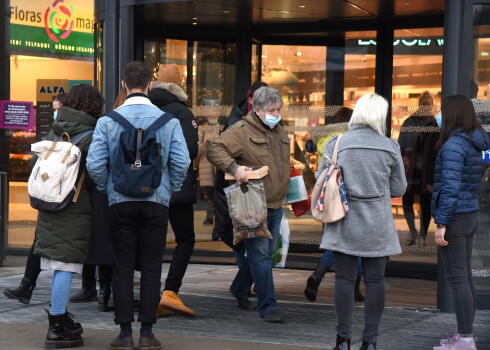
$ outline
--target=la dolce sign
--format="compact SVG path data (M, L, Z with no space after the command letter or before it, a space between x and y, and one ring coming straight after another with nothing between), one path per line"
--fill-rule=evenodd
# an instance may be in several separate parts
M427 38L425 39L396 39L393 43L394 46L405 46L409 47L416 46L431 46L429 45L443 46L445 40L441 38ZM358 46L373 46L377 45L376 41L371 39L367 40L358 39L357 42Z

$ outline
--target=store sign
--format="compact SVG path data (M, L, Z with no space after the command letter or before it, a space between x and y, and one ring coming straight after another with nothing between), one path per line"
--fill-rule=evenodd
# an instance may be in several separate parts
M484 162L490 162L490 147L488 150L484 151L482 151L482 157Z
M93 12L94 6L93 1L77 0L12 0L10 8L10 30L11 34L10 41L12 54L24 54L56 57L60 54L92 57L94 53L94 37L93 32L94 20Z
M52 102L54 98L58 95L62 93L68 93L69 80L65 79L36 79L36 101L41 102Z
M398 39L394 40L393 45L396 46L405 46L409 47L418 46L416 47L434 45L439 46L443 46L444 42L444 39L440 38L431 39L427 38L421 38L419 39ZM368 40L358 39L356 44L359 46L373 46L378 45L376 41L372 39Z
M34 126L34 110L32 102L10 101L0 101L0 128L28 130L32 129Z

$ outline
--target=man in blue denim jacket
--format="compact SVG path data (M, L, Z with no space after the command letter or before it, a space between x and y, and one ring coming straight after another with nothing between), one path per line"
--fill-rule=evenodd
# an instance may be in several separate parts
M110 343L110 349L132 348L133 344L131 323L134 322L133 309L133 275L136 263L141 269L140 306L138 320L141 324L139 344L140 349L161 349L161 344L152 334L152 326L156 321L156 312L160 295L162 262L167 230L169 201L172 193L178 191L185 178L190 162L188 150L179 121L174 118L156 131L157 142L161 143L162 164L164 168L161 183L153 195L143 198L129 197L115 191L112 186L112 177L111 170L114 166L116 151L119 146L119 137L124 127L110 117L104 116L98 120L87 158L87 170L101 192L107 192L111 214L111 234L114 251L113 264L113 291L115 307L115 322L120 325L121 330L119 336ZM145 129L162 115L162 111L151 103L147 96L150 85L151 72L145 64L140 62L130 62L125 69L122 84L128 95L126 102L115 110L135 127Z

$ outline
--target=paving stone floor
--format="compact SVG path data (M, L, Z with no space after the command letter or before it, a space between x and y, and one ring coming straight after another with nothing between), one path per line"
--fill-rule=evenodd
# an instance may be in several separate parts
M260 319L257 311L244 311L237 308L235 301L228 292L228 286L236 271L235 266L219 265L198 265L194 264L189 266L180 295L186 305L197 311L197 318L187 319L173 314L159 320L153 331L160 333L166 333L207 338L220 338L267 344L285 344L316 348L330 349L334 346L335 336L335 314L330 291L324 289L332 289L333 275L327 275L322 287L318 302L310 303L303 297L302 292L308 271L274 269L274 275L279 309L285 321L283 324L268 324ZM430 303L408 304L391 296L383 316L378 343L378 349L402 350L421 349L432 349L442 336L455 329L456 323L454 314L440 314ZM40 277L30 305L24 305L0 295L0 323L47 324L47 317L43 310L49 307L50 287L51 280L50 273L43 272ZM113 321L113 314L97 312L97 302L80 304L70 304L69 309L86 328L113 330L118 328ZM475 333L478 337L478 350L490 349L490 311L477 311L475 323ZM358 303L354 311L353 342L353 350L360 346L364 307ZM11 274L0 277L0 289L16 287L21 279L23 267L9 269ZM387 295L391 295L398 285L406 283L403 279L388 278ZM414 293L432 293L426 287L431 285L412 283ZM73 281L72 294L80 288L81 283L80 276L76 276ZM168 265L164 263L163 282ZM138 275L134 280L138 285Z

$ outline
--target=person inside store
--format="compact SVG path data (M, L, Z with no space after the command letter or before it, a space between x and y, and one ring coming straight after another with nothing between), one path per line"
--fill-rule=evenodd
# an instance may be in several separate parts
M169 211L169 220L175 237L176 245L165 282L165 286L160 301L157 312L157 317L168 315L172 312L187 317L194 317L197 313L184 305L179 296L179 290L193 251L195 242L194 219L194 205L196 201L196 173L191 165L188 170L180 191L173 193L170 200ZM151 102L165 112L173 115L180 123L184 136L191 161L196 158L198 151L198 129L196 120L192 112L185 103L189 98L181 87L182 77L176 63L165 65L160 65L157 81L153 83L148 96Z
M337 135L346 133L349 129L349 122L351 118L353 110L347 107L342 107L334 115L332 124L324 125L316 127L312 132L312 137L315 147L318 151L318 159L322 159L324 150L330 138ZM308 278L304 293L306 298L312 302L316 301L318 290L321 283L325 275L334 264L333 251L327 250L322 256L313 273ZM356 302L363 302L365 299L360 290L360 285L362 274L362 263L360 258L358 258L358 263L357 276L355 284L355 293L354 297Z
M405 173L408 185L407 190L402 199L403 209L404 215L410 231L406 244L410 246L415 245L418 238L418 244L423 247L426 246L426 238L431 219L430 210L431 193L430 186L433 182L430 177L425 174L429 170L431 174L434 167L435 151L426 147L427 140L432 129L438 126L433 114L433 98L429 91L424 91L419 97L419 104L417 110L408 118L402 124L398 141L400 146L405 168ZM420 208L420 230L418 231L415 224L415 218L414 205L416 196L419 198ZM428 164L428 159L433 160Z
M133 308L134 290L134 270L138 264L141 273L140 286L140 303L138 320L141 324L139 343L139 350L162 350L161 342L152 333L153 324L157 322L156 313L160 296L162 261L166 238L170 197L172 193L178 191L186 176L190 161L187 147L179 121L175 118L169 118L164 125L155 130L156 141L160 144L161 164L162 176L156 191L149 191L149 196L141 197L134 197L117 192L112 185L112 180L116 175L113 169L117 161L116 154L121 145L119 140L125 127L110 116L103 116L97 123L87 161L87 170L100 192L107 192L111 214L111 231L113 247L113 266L112 289L114 300L115 321L120 327L120 333L110 344L111 349L133 348L132 327L134 320ZM148 97L148 91L151 87L151 70L142 62L129 62L124 70L122 86L127 92L127 100L117 109L117 113L136 128L145 129L165 115L162 111L151 103Z
M54 111L53 115L53 119L56 120L58 111L63 105L65 101L67 94L65 93L60 93L62 94L58 94L53 101L52 106Z
M269 322L282 322L282 318L277 309L272 272L272 254L276 245L283 213L282 202L288 189L289 177L290 167L289 159L290 147L290 140L284 128L279 122L281 118L280 111L283 105L280 93L275 89L268 87L261 87L253 93L253 109L249 114L222 133L218 138L207 142L207 156L210 162L223 171L231 173L239 185L248 181L246 170L251 166L261 165L269 167L269 172L263 179L267 204L267 225L273 239L263 237L244 240L246 255L256 289L258 300L258 311L263 320ZM238 299L248 295L249 281L243 281L245 285L238 289L248 294L242 295L233 295Z
M45 342L45 348L65 348L83 346L83 341L81 337L83 330L79 323L75 323L68 312L67 308L73 273L81 273L83 264L86 260L92 224L92 211L88 184L90 180L82 176L85 170L85 161L92 138L91 133L83 137L76 145L81 150L82 161L76 183L82 182L78 200L57 211L49 211L39 210L36 228L36 238L34 246L34 254L40 256L41 269L53 271L51 297L51 307L48 315L49 327ZM60 108L52 129L47 136L47 140L54 140L55 135L59 136L63 133L67 133L72 137L84 132L94 129L98 119L103 115L104 100L96 88L85 84L80 84L71 88L66 98L65 104Z
M207 204L206 211L206 216L203 222L203 226L214 225L214 217L213 196L215 184L215 178L216 170L213 164L210 163L206 156L206 142L217 137L219 134L218 120L215 116L205 118L200 127L199 134L199 147L198 154L196 158L196 163L198 167L199 175L199 186L201 197ZM219 238L212 235L212 240L216 240Z
M349 125L349 131L343 135L338 148L337 164L342 168L347 195L349 211L346 217L336 222L330 223L325 226L320 248L333 251L335 262L335 304L337 336L335 350L349 350L352 337L352 322L354 307L354 296L358 257L362 258L363 276L366 291L364 325L361 350L375 350L385 299L385 266L389 256L402 253L391 209L391 198L403 196L407 186L401 153L397 142L385 136L388 102L382 97L374 93L363 95L356 103ZM334 136L328 141L324 154L331 157L338 137ZM325 158L322 158L317 174L321 174L327 166ZM358 165L363 164L362 170Z
M473 336L473 324L476 307L476 294L472 274L472 249L474 237L479 225L479 214L478 191L481 179L482 169L482 152L490 148L490 140L477 119L473 102L467 97L462 95L446 96L442 102L442 127L440 137L436 145L439 152L436 159L434 191L432 195L432 214L437 227L435 234L435 242L439 247L440 254L452 292L457 322L457 331L453 333L446 339L442 339L439 346L434 346L433 350L476 350L476 340Z

